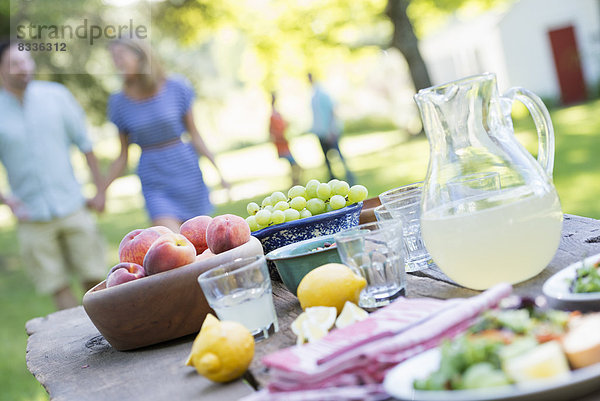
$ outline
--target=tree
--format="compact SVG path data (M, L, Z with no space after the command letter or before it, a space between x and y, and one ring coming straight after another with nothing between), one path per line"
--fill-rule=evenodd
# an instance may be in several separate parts
M391 41L391 45L399 50L406 59L412 80L416 90L422 89L431 86L431 82L427 68L419 50L417 37L412 24L407 14L407 10L410 0L388 0L386 9L386 13L393 25L394 29Z

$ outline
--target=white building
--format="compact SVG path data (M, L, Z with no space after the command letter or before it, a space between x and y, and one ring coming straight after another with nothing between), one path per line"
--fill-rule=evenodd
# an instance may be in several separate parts
M487 71L496 73L501 91L513 86L523 86L542 97L560 99L567 103L584 100L600 83L600 0L519 0L506 10L491 12L469 21L454 21L443 30L421 40L420 47L434 85Z

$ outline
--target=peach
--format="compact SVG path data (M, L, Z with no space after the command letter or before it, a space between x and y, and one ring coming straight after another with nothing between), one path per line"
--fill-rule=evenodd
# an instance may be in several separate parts
M251 232L248 224L245 219L235 215L229 214L219 216L215 217L207 227L206 236L207 243L209 248L214 254L218 254L234 248L247 242L250 238Z
M196 255L196 251L194 246L185 236L171 232L162 235L157 239L153 243L148 250L144 258L143 265L148 275L154 274L173 269L194 262Z
M181 225L180 230L180 234L184 235L195 247L198 256L208 248L206 241L206 231L207 227L212 220L212 217L208 216L200 215L192 218L186 221Z
M145 229L137 229L130 232L121 240L119 247L119 261L123 263L128 262L143 265L143 261L146 253L154 241L164 234L173 232L169 228L162 226L155 226Z
M212 253L210 249L206 249L205 251L198 255L197 255L195 260L198 261L199 261L215 256L214 253Z
M129 263L120 263L112 267L108 274L106 282L106 287L110 287L130 281L144 277L146 276L143 266L133 263L127 262Z

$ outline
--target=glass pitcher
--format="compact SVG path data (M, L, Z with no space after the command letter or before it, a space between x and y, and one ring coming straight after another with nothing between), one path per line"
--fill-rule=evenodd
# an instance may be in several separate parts
M552 183L554 152L554 134L548 111L538 96L522 88L512 88L503 96L499 96L495 74L488 73L421 90L414 97L419 108L430 147L430 158L421 201L422 214L421 221L422 237L431 256L442 271L457 283L466 287L479 290L486 289L500 282L518 283L537 275L547 266L558 248L561 236L562 213L558 195ZM538 161L515 139L511 114L513 100L519 100L526 106L533 117L539 135Z

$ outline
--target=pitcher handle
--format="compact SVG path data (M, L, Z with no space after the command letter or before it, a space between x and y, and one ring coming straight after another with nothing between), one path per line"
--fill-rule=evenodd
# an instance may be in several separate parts
M535 124L538 135L538 154L537 158L538 162L546 172L548 176L551 180L553 176L553 172L555 149L555 142L553 126L551 120L550 115L546 107L540 98L532 92L520 87L514 87L507 91L504 96L513 102L517 100L524 104L527 108L532 116Z

